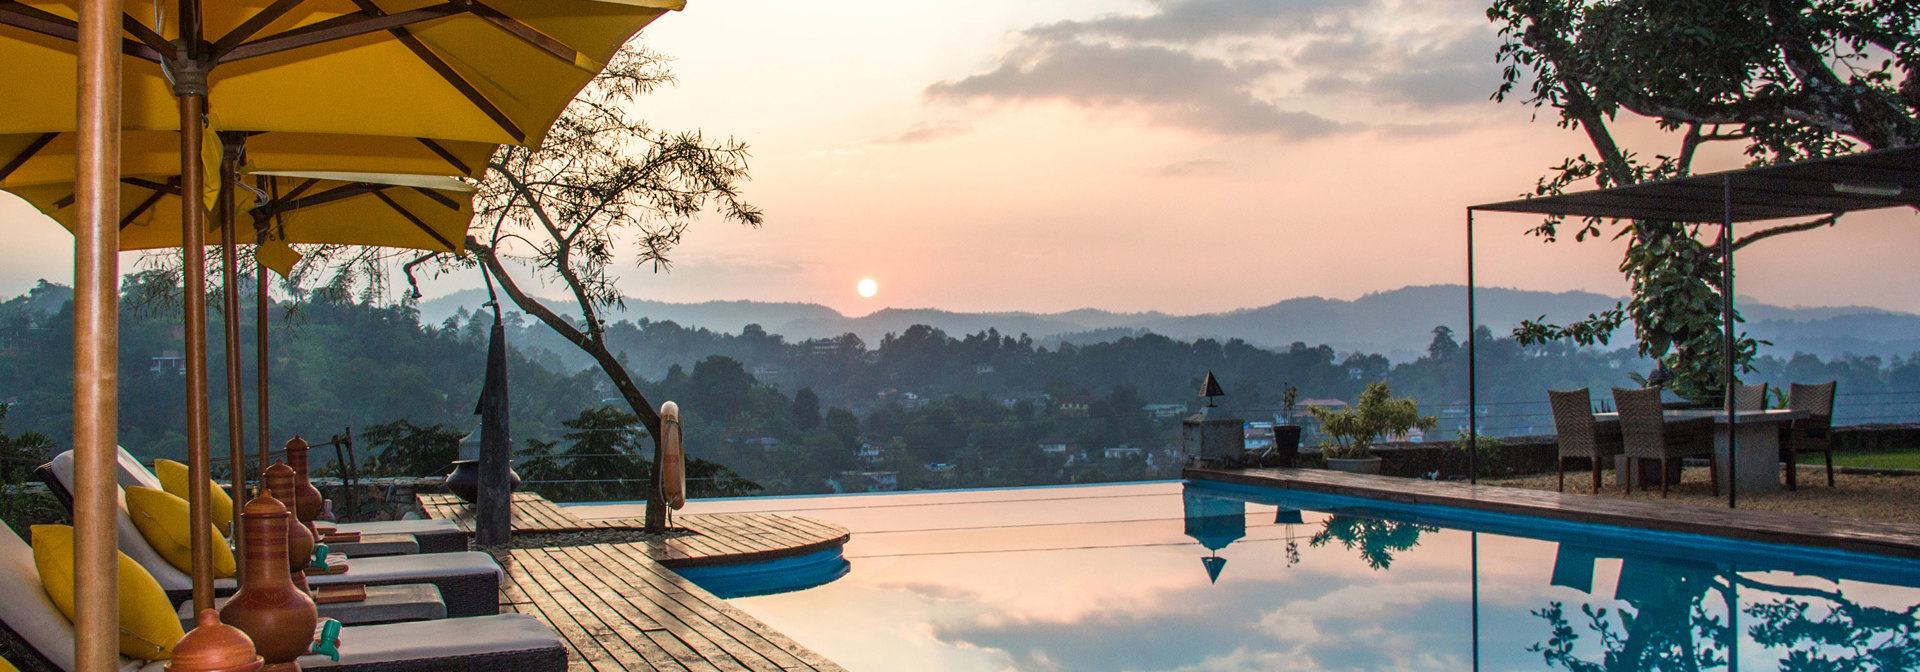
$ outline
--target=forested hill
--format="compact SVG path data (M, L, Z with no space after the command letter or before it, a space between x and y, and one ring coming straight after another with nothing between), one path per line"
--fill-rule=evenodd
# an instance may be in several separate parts
M1054 313L1009 312L965 313L932 309L883 309L862 317L848 317L818 304L738 301L681 304L630 299L614 319L661 321L723 333L737 333L750 323L790 341L836 337L850 332L870 344L920 323L955 335L994 329L1003 334L1028 336L1049 347L1064 340L1082 345L1150 332L1176 339L1239 339L1265 348L1285 348L1296 342L1328 345L1340 352L1379 353L1398 363L1423 354L1431 328L1442 324L1460 332L1465 321L1465 289L1458 285L1410 286L1367 295L1351 301L1313 297L1290 299L1264 307L1209 314L1122 313L1093 309ZM1863 307L1779 307L1745 299L1740 307L1751 335L1773 343L1761 352L1785 358L1801 351L1828 359L1848 354L1890 357L1920 351L1920 315ZM1504 334L1522 320L1544 317L1560 323L1612 307L1618 299L1588 292L1546 292L1484 287L1476 292L1480 323ZM471 289L420 303L424 322L438 323L464 306L472 311L485 301L482 291ZM1623 329L1613 343L1629 343L1631 332ZM586 366L588 361L563 353L573 365Z
M792 340L750 325L731 333L684 327L672 321L620 321L609 326L608 340L641 378L637 383L653 402L681 402L691 444L714 463L780 492L817 492L849 470L897 471L898 487L962 487L1169 476L1180 415L1194 408L1200 379L1211 371L1227 389L1226 407L1251 419L1274 417L1289 386L1304 400L1351 400L1369 382L1384 381L1444 420L1434 437L1446 439L1464 417L1465 357L1453 333L1427 326L1421 356L1405 362L1306 343L1263 349L1243 340L1179 339L1148 333L1091 343L1050 345L994 329L955 334L918 324L869 342L851 333L828 339ZM464 313L429 322L410 306L309 303L272 311L273 439L303 434L320 440L351 426L361 438L361 458L389 473L431 473L450 460L452 441L473 427L490 313ZM626 485L638 468L626 457L604 465L590 460L642 452L628 415L600 408L613 399L599 371L568 366L555 353L565 350L544 327L509 313L512 431L529 476L586 498L631 499L628 490L586 488L609 478ZM0 403L9 403L8 430L42 432L64 445L70 424L71 307L66 289L45 285L0 304ZM180 457L184 452L184 397L178 308L140 304L134 289L121 302L121 443L141 457ZM1626 385L1648 366L1626 350L1601 351L1554 345L1523 348L1482 328L1479 370L1487 430L1513 434L1548 431L1542 390ZM1909 395L1920 388L1920 360L1762 356L1752 382L1840 380L1856 417L1910 413ZM251 437L252 314L240 318ZM213 446L226 446L223 384L214 376ZM1083 462L1045 451L1070 445L1107 456ZM430 443L440 452L394 456L392 446ZM884 465L853 460L876 445L887 451ZM220 315L208 317L219 362Z

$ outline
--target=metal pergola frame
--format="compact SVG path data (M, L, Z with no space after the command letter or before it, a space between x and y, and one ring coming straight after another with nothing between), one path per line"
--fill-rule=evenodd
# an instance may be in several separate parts
M1588 217L1721 224L1718 245L1722 257L1723 389L1731 389L1733 374L1734 316L1733 279L1734 265L1732 225L1737 223L1838 214L1895 207L1920 208L1920 147L1905 147L1651 182L1613 188L1468 206L1466 213L1469 422L1469 441L1477 448L1477 352L1473 336L1476 326L1473 231L1475 211L1532 214L1563 217ZM1737 507L1736 416L1730 397L1723 401L1728 421L1728 506ZM1477 450L1469 449L1469 482L1477 484Z

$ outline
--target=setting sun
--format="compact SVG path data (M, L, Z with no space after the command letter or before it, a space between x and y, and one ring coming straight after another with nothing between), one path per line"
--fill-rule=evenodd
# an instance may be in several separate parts
M872 278L867 278L859 281L857 288L858 293L863 297L872 298L877 292L877 284Z

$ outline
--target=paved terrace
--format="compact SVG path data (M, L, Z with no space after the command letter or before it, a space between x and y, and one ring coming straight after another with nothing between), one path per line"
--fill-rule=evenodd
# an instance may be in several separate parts
M659 542L605 543L563 547L514 549L501 561L508 577L501 588L501 612L537 615L570 643L569 672L632 670L715 671L841 671L839 667L674 573L673 567L763 560L815 552L844 545L850 535L846 529L801 517L772 514L712 514L675 517L674 525L694 533ZM641 521L633 519L584 520L534 493L514 494L512 524L516 534L641 528ZM470 506L449 495L420 495L420 505L429 517L454 520L471 533L474 519Z
M1920 526L1899 523L1847 520L1800 514L1663 504L1653 500L1634 500L1598 495L1530 490L1463 483L1355 474L1313 469L1262 469L1228 470L1188 468L1183 476L1194 481L1211 481L1363 497L1403 503L1430 504L1575 521L1710 535L1770 543L1811 546L1920 559Z

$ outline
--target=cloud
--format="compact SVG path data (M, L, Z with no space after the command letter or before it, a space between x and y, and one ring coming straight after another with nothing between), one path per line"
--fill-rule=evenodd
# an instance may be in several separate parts
M1004 61L994 70L964 78L932 84L926 91L930 98L955 100L990 99L1005 101L1059 99L1087 108L1140 110L1158 123L1223 135L1265 134L1286 137L1318 137L1339 129L1341 124L1311 113L1284 109L1252 94L1252 85L1271 70L1273 63L1258 62L1237 65L1171 48L1155 46L1119 46L1065 41L1037 43L1016 61Z
M1164 177L1213 176L1229 174L1238 168L1241 164L1234 161L1219 159L1200 158L1165 165L1153 171L1154 175Z
M900 133L867 140L862 144L890 146L920 144L934 141L966 133L971 128L965 124L956 122L938 122L934 123L920 123Z
M1453 0L1431 3L1397 0L1157 0L1147 12L1052 22L1012 33L988 70L929 84L923 91L928 99L947 102L1004 104L1058 102L1089 110L1138 114L1155 124L1226 138L1254 136L1297 139L1371 130L1398 132L1430 124L1452 129L1462 114L1472 114L1498 83L1497 35L1471 4Z

